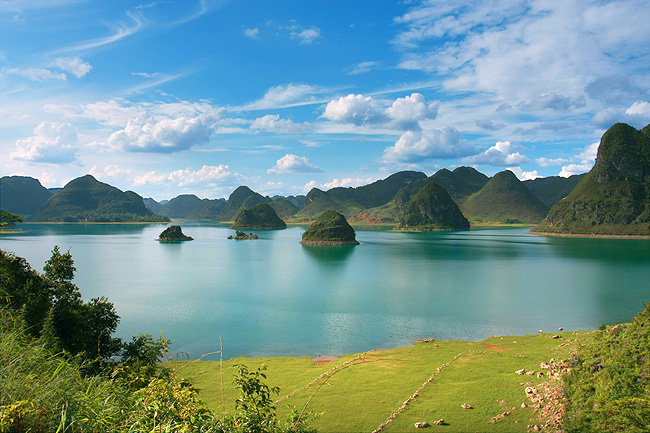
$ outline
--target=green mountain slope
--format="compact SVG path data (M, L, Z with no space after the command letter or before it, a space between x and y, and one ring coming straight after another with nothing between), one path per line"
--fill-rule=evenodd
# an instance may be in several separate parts
M447 191L442 187L433 181L429 181L410 201L405 204L398 229L438 230L459 229L469 229L469 222L462 214L460 210Z
M522 182L540 201L550 208L556 203L564 198L569 194L582 178L586 174L581 174L579 175L573 175L567 178L557 176L553 176L531 180L526 180Z
M446 189L449 194L455 201L461 198L466 197L480 190L488 183L489 179L487 176L473 168L464 166L458 167L452 171L445 169L441 169L429 178L434 181L439 185Z
M5 176L0 179L0 209L13 214L21 216L24 220L36 214L39 208L52 196L52 192L43 187L38 180L30 177L20 176Z
M322 213L328 210L334 210L347 216L351 216L360 212L364 207L354 199L348 198L342 198L338 196L321 190L317 188L313 188L307 195L303 206L298 213L294 215L294 219L305 221L313 220Z
M191 212L186 215L186 218L191 219L213 219L217 218L227 203L225 199L221 198L219 199L202 199L194 208Z
M650 125L639 131L627 124L617 123L605 132L601 140L595 165L582 179L567 197L554 205L544 221L534 228L533 232L568 234L621 235L650 235Z
M494 175L481 190L460 201L460 208L463 214L473 223L515 223L536 224L546 216L548 209L540 200L535 197L511 171L505 170Z
M270 205L281 218L287 218L291 217L297 213L299 209L293 202L285 198L278 198L273 200L273 201L269 203Z
M249 209L241 209L236 217L234 224L229 228L240 229L282 229L286 228L286 224L277 214L271 206L267 203L260 203Z
M161 205L161 210L157 213L173 218L186 218L189 213L193 211L195 207L202 201L195 195L191 194L183 194L185 195L180 195Z
M260 203L266 203L271 201L271 199L263 196L253 191L246 186L240 186L230 195L225 205L216 219L222 221L233 221L236 216L241 209L249 209Z
M329 210L320 214L316 219L303 234L301 243L307 245L334 245L357 244L355 231L349 224L343 215L333 210Z
M145 207L143 198L137 194L130 191L124 192L107 184L98 181L89 174L69 182L62 190L55 194L46 201L35 216L33 220L42 221L81 221L104 222L145 221L168 221L167 217L154 215L150 210Z

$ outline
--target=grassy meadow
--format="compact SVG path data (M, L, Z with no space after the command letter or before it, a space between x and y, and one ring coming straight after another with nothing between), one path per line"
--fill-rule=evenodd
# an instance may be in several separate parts
M597 331L505 337L493 337L480 342L446 341L433 340L417 342L409 347L347 355L328 361L320 361L311 357L234 358L223 362L221 374L219 361L203 361L188 363L174 361L171 366L181 377L190 379L200 391L199 396L217 416L225 411L232 414L238 393L232 381L235 364L245 364L252 370L266 364L267 385L281 388L275 399L278 412L282 419L294 406L300 413L309 401L306 412L320 415L308 423L322 432L373 432L394 415L394 419L380 430L387 432L419 431L414 424L422 421L432 424L426 431L463 432L527 432L528 426L540 423L532 403L527 397L525 389L549 381L549 377L538 378L537 372L548 373L539 367L542 362L567 358L572 350L592 341ZM518 375L515 370L535 371L535 375ZM439 419L444 419L444 425L433 425ZM469 404L472 409L463 409L462 404Z

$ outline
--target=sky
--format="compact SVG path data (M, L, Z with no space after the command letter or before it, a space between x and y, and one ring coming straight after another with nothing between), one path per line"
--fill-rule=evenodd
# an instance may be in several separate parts
M0 176L21 175L37 178L46 187L60 187L81 175L92 174L97 180L161 201L182 194L195 194L201 198L227 197L240 184L268 196L305 194L312 188L364 185L401 170L418 170L430 175L442 168L472 166L489 176L508 168L521 179L584 173L593 166L600 137L613 123L624 122L640 129L650 122L650 12L646 0L601 1L597 0L517 1L259 0L0 0Z

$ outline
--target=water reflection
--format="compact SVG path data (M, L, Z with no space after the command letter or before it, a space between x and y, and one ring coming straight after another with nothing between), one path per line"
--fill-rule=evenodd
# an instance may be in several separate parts
M302 245L302 249L308 257L309 257L320 264L325 265L332 265L345 262L354 252L357 246L353 245L321 246L316 246Z

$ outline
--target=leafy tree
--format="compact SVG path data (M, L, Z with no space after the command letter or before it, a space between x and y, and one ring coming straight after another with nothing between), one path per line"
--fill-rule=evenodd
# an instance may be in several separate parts
M0 227L2 227L9 224L10 223L22 222L22 221L21 217L7 212L5 211L0 211ZM3 220L7 220L8 221L3 221Z

